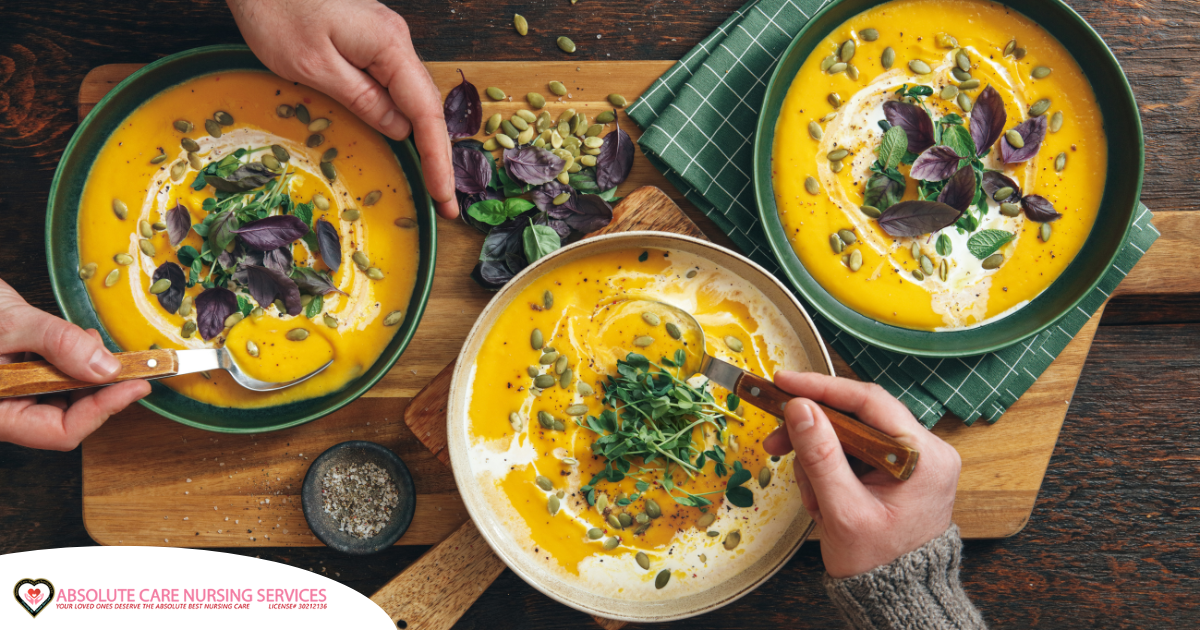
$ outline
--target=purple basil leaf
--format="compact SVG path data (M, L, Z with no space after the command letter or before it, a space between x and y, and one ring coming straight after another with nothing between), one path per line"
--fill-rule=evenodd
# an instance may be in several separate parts
M286 275L290 272L293 265L293 255L291 246L287 246L272 250L264 253L262 265L270 269L277 271Z
M914 162L910 172L910 176L917 179L933 182L947 180L959 170L958 165L963 156L959 156L953 149L947 146L935 146L921 153Z
M483 288L490 291L497 291L516 275L508 269L503 260L498 261L482 261L478 263L471 272L471 277Z
M540 214L534 221L534 225L546 225L555 231L559 236L564 245L572 234L572 229L566 221L552 218L547 214Z
M554 218L561 219L566 215L574 211L576 207L577 197L575 189L554 180L532 190L532 199L539 210L551 214ZM553 199L563 193L569 193L571 197L565 202L557 206L553 204Z
M324 219L319 219L316 224L316 232L322 260L334 272L338 271L342 257L340 241L340 236L337 229Z
M544 148L540 148L527 145L514 149L505 149L503 153L504 164L509 177L521 183L533 185L541 185L553 180L564 169L565 161Z
M1054 221L1062 217L1056 210L1051 202L1042 196L1036 195L1028 195L1021 200L1021 204L1025 211L1027 217L1034 221L1043 223Z
M934 145L934 135L933 124L928 113L922 108L912 104L895 101L889 101L884 103L883 107L885 115L889 123L904 130L909 139L908 152L919 154Z
M593 232L607 226L613 220L613 207L597 195L587 194L579 197L576 212L569 215L565 218L565 222L573 229L579 232L586 233Z
M253 221L234 231L247 246L260 251L268 251L289 245L302 237L310 231L309 226L301 219L292 215L276 215Z
M236 295L228 289L216 287L204 290L195 300L198 329L202 337L206 340L214 338L224 330L224 321L232 314L238 311L238 303Z
M177 201L177 205L166 213L165 220L171 245L176 248L186 237L191 228L191 215L187 208Z
M975 199L977 191L975 173L971 166L967 165L957 171L947 182L940 194L937 201L960 211L965 211Z
M289 315L298 315L302 309L299 289L295 281L283 273L263 266L251 265L240 268L234 275L234 279L244 285L258 304L264 308L269 307L277 298L283 301Z
M460 211L460 218L469 225L473 227L480 232L486 234L494 227L471 217L467 211L472 205L480 201L489 200L503 200L506 198L498 191L489 188L479 194L466 194L456 190L456 195Z
M994 88L989 85L979 94L970 116L970 132L976 148L977 156L981 157L988 153L995 142L1002 134L1007 121L1007 115L1002 98Z
M182 268L174 262L166 262L156 268L151 279L156 282L164 278L170 280L171 284L167 291L158 294L158 300L161 306L169 313L176 313L180 307L184 294L185 285L187 281Z
M264 253L252 250L246 250L240 242L235 244L231 251L222 251L217 258L217 262L223 268L231 272L242 266L253 264L261 266L264 262Z
M1014 128L1023 137L1024 145L1021 149L1017 149L1007 142L1007 137L1001 141L1001 153L1002 161L1006 164L1012 164L1024 162L1032 158L1038 153L1041 144L1045 137L1047 129L1047 121L1044 115L1027 120Z
M451 139L458 139L472 136L479 132L482 121L482 110L481 101L477 88L466 80L464 74L459 70L462 82L448 93L444 102L443 110L448 132Z
M219 191L230 193L242 192L262 187L278 175L260 163L254 162L239 166L229 177L221 178L214 174L205 175L205 181Z
M634 158L635 150L630 136L619 127L605 136L599 154L596 159L596 184L601 191L608 190L624 182L630 174Z
M467 194L480 194L486 190L492 178L491 164L482 152L456 144L453 149L453 165L456 191Z
M914 237L932 233L953 224L963 212L944 203L933 201L904 201L890 207L879 217L878 221L882 229L891 236L900 237Z
M332 292L336 292L345 295L345 293L336 288L328 274L322 271L315 270L310 267L296 266L289 277L294 281L301 292L312 295L324 295Z
M1022 197L1020 186L1015 181L1006 176L1002 173L994 171L984 171L982 178L982 186L989 199L994 198L995 192L1003 188L1008 187L1013 188L1013 194L1007 198L1002 200L996 200L1000 203L1014 202Z

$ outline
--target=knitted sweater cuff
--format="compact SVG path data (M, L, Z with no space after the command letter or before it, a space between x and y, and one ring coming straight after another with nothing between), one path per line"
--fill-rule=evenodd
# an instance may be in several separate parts
M944 534L887 565L876 568L866 573L842 579L835 579L825 574L824 583L828 594L852 628L859 630L915 630L919 629L974 630L987 628L984 621L963 590L959 579L962 545L957 525L952 525Z

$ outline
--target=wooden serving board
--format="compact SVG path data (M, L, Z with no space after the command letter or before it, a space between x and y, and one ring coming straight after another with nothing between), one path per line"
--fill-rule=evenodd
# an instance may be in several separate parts
M299 500L300 484L311 460L329 446L346 440L371 439L395 450L410 466L419 496L413 525L398 544L439 544L468 519L450 472L419 440L433 435L414 435L401 419L414 396L455 358L472 324L491 296L469 279L483 236L463 223L440 220L438 226L439 250L438 271L427 311L412 343L393 370L361 399L324 419L285 431L249 436L224 435L191 429L159 417L137 405L115 416L83 444L83 517L91 537L102 544L210 547L320 545L304 523ZM963 462L954 517L966 538L997 538L1017 534L1028 520L1099 319L1099 312L1028 392L994 426L979 422L969 428L950 418L938 424L934 432L957 447ZM554 114L569 106L592 115L609 108L604 96L617 91L632 99L672 65L670 61L631 62L487 62L426 64L444 94L459 83L458 68L480 88L496 85L513 94L544 90L548 80L560 80L572 89L573 99L547 105ZM1118 290L1122 293L1200 293L1200 216L1163 212L1155 220L1164 235ZM620 189L623 196L643 185L661 186L716 243L729 246L729 241L675 191L638 151L630 178ZM86 77L80 91L80 116L139 65L126 64L98 67ZM524 104L485 102L485 114L514 111ZM635 139L641 132L622 113L620 123ZM852 375L846 365L834 357L839 374Z

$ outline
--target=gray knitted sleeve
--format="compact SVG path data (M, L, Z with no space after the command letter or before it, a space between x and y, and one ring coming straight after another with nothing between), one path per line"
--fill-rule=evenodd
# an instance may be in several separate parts
M828 594L850 626L856 630L978 630L987 629L982 617L963 590L959 578L962 545L957 525L952 526L942 535L887 565L876 568L866 573L842 579L835 579L825 574L824 583Z

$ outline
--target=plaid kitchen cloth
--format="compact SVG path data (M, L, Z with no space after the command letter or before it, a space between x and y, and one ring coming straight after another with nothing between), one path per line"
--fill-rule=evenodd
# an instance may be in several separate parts
M717 224L749 257L787 282L768 244L758 216L752 178L752 149L757 118L767 83L777 61L800 29L828 0L750 0L659 79L626 112L645 131L638 143L649 160L696 206ZM904 355L868 345L846 334L814 313L819 330L862 379L875 381L905 403L925 426L931 427L948 411L972 425L979 417L994 423L1037 379L1101 305L1159 235L1145 206L1139 206L1128 240L1099 286L1072 310L1040 334L999 352L967 358L929 359Z

